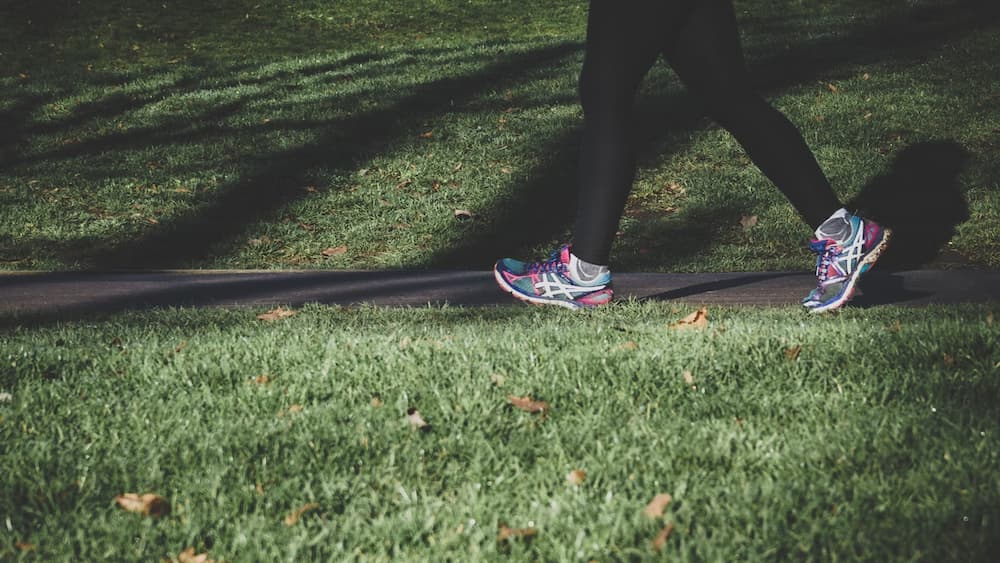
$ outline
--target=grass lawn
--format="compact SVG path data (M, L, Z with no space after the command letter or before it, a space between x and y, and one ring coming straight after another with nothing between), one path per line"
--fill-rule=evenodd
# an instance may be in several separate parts
M576 91L586 13L585 2L319 2L314 0L274 3L230 1L192 8L183 2L47 1L0 3L5 30L0 47L0 269L48 269L164 267L283 268L486 268L500 255L540 255L568 237L581 114ZM947 242L946 263L1000 268L1000 159L998 153L1000 71L995 55L1000 29L995 3L934 0L911 2L737 1L748 60L758 87L800 127L841 196L897 228L897 266L927 264ZM709 122L663 64L652 72L638 102L642 123L639 177L612 258L618 269L690 271L807 269L809 230L727 134ZM740 220L754 215L758 226L744 230ZM471 211L471 220L456 217L455 210Z
M247 310L159 310L35 325L0 317L0 560L161 560L192 550L219 560L643 560L987 560L1000 549L1000 325L1000 306L848 309L837 315L810 316L797 309L711 309L705 330L670 327L692 310L671 304L626 302L583 314L527 308L385 310L307 305L288 318L266 322ZM122 268L485 268L501 255L540 255L568 236L580 118L576 90L586 13L585 2L409 1L165 2L10 0L0 10L0 270ZM999 22L993 3L934 0L900 2L736 1L747 55L757 86L799 126L842 197L896 229L892 266L1000 267ZM640 97L642 151L637 182L612 257L616 269L681 271L809 269L808 230L727 134L710 123L665 67L655 69ZM126 512L115 499L127 493L160 495L170 512L158 517ZM541 413L519 410L511 396L547 402ZM673 498L660 515L643 511L661 493Z
M692 309L657 303L625 303L585 314L529 308L388 310L308 306L289 318L268 323L254 318L260 311L160 310L0 333L0 508L0 558L159 560L191 547L218 560L559 560L606 561L656 558L653 540L670 523L674 528L660 554L673 560L735 561L757 559L987 561L1000 545L1000 328L998 307L849 310L835 316L813 316L787 309L711 309L706 330L670 328ZM118 509L114 497L126 493L160 494L173 510L158 519ZM540 415L512 407L507 396L529 396L550 406ZM662 515L646 517L643 508L663 492L673 499ZM499 526L534 530L535 536L498 541ZM406 420L414 408L430 427L419 430ZM582 483L566 481L578 469Z

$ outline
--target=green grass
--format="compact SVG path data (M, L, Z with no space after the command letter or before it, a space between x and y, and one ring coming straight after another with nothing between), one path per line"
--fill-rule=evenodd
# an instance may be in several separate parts
M586 14L585 2L370 2L225 2L194 8L179 3L47 1L0 4L0 16L8 30L0 44L0 269L164 268L481 268L503 255L539 255L568 237L578 135L582 120L576 92ZM747 57L760 89L798 125L843 199L858 200L909 235L897 239L898 265L924 265L947 243L947 261L964 266L1000 267L1000 169L996 155L998 71L994 53L1000 30L994 7L939 0L879 3L802 1L792 2L737 1ZM808 229L726 133L709 122L664 66L653 70L639 101L644 124L640 174L611 260L617 269L675 271L808 269ZM759 226L746 231L739 219L757 214ZM348 252L328 258L321 251L341 245ZM475 212L473 220L455 219L456 208Z
M627 303L585 314L527 308L388 310L310 306L277 323L257 321L253 310L181 310L121 314L101 319L4 330L0 340L0 432L0 559L77 560L159 560L191 547L226 561L259 560L638 560L656 557L650 542L668 521L676 525L662 555L672 560L756 560L760 559L986 561L1000 545L1000 407L1000 327L997 306L913 309L889 307L818 317L787 309L711 309L708 330L681 332L668 327L691 309L655 303ZM159 493L174 510L158 520L118 510L113 497L125 492ZM508 406L507 395L528 395L551 404L546 416L527 414ZM500 522L539 531L533 542L496 542ZM674 498L664 517L648 520L641 510L659 492ZM403 418L415 407L431 426L426 432L410 428ZM307 502L319 505L291 527L284 517ZM587 472L582 486L567 484L565 475L576 468ZM268 386L252 383L259 374L271 378ZM34 545L32 552L20 552L14 542Z

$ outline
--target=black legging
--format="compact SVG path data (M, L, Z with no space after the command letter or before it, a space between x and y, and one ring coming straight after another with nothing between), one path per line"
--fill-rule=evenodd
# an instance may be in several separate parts
M585 121L579 172L579 203L572 247L575 255L594 264L608 264L610 247L634 179L635 163L632 129L632 110L637 87L660 53L693 95L702 102L709 116L730 131L756 165L779 188L808 223L815 228L842 206L796 127L751 89L739 42L731 0L591 0L589 12L585 59L579 82Z

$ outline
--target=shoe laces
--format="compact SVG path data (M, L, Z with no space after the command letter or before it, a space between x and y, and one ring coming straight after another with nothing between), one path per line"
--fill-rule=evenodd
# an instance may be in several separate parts
M561 251L557 249L557 250L553 252L547 260L528 264L526 268L527 273L535 274L536 273L548 273L553 272L560 273L566 273L566 264L561 259Z
M835 241L823 239L825 240L815 240L810 243L810 249L818 255L817 258L816 275L818 280L818 287L822 287L825 282L829 279L829 271L837 256L839 248Z

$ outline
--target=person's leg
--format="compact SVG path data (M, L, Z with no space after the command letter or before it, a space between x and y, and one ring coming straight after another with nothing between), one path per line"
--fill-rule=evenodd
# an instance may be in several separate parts
M578 173L578 200L572 247L574 255L591 264L607 265L612 242L634 179L633 108L635 95L639 84L662 50L665 39L680 28L693 2L689 0L649 0L622 2L614 0L592 0L590 4L584 62L580 77L580 93L585 119Z
M734 135L753 161L783 193L817 234L811 249L818 254L816 271L819 285L802 302L815 313L839 308L849 301L862 274L869 270L886 247L892 233L873 222L851 214L844 209L796 127L753 91L745 69L731 0L701 0L673 42L664 46L664 55L681 79L696 96L704 101L708 114Z
M842 206L797 128L782 114L765 101L753 88L744 64L733 7L730 0L701 0L677 34L676 40L664 47L664 55L681 80L698 99L703 101L707 113L734 136L761 171L776 185L813 229L817 228Z

